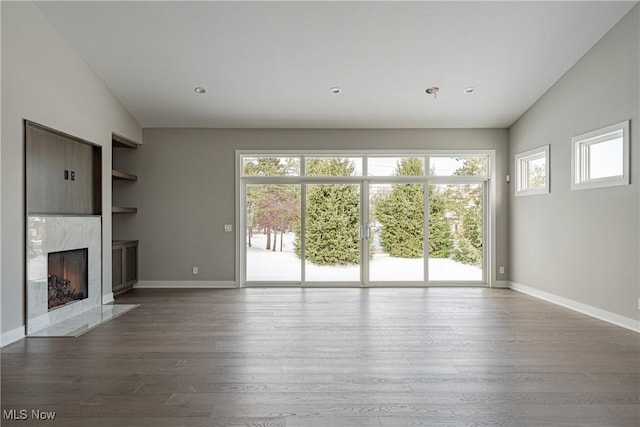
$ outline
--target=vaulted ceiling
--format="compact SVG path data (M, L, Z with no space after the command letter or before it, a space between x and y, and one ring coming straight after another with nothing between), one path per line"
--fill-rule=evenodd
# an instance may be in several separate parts
M634 6L635 2L584 1L552 2L434 2L303 1L299 2L243 1L215 2L92 2L38 2L40 9L121 101L143 127L410 128L455 127L508 127L522 114ZM426 88L439 86L437 97L424 92ZM206 88L206 94L196 94L194 87ZM465 88L474 88L473 93L465 93ZM340 87L339 95L329 91Z

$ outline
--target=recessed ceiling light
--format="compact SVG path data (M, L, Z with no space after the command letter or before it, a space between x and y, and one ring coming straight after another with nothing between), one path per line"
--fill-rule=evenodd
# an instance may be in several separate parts
M339 87L333 87L330 89L330 93L333 94L340 94L342 91L343 90Z
M207 92L205 88L201 87L197 87L193 90L198 94L205 94Z
M473 87L468 87L464 89L464 93L469 94L473 93L475 90L475 88Z

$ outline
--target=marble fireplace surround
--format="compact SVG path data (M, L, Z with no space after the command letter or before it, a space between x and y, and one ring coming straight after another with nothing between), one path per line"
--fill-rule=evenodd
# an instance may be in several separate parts
M101 306L102 300L102 287L101 216L86 215L82 216L30 215L27 220L27 314L26 331L28 336L36 332L54 325L77 315ZM67 305L48 310L48 270L47 266L48 258L48 253L71 250L88 248L88 298L73 302Z

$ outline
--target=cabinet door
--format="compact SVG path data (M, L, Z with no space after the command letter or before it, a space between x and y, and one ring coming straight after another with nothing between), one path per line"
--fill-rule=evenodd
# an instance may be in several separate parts
M137 283L138 273L137 268L138 264L137 257L138 257L137 250L137 244L126 245L125 256L125 276L124 280L127 285Z
M27 209L29 213L65 213L67 186L68 181L64 179L65 161L65 142L62 137L48 133L41 129L33 127L27 127L26 147L27 153L26 157L27 161L26 169L27 173Z
M123 256L123 247L121 246L119 247L114 247L112 251L112 289L113 291L117 290L123 286L123 266L122 262Z
M75 214L91 214L93 210L93 152L94 148L88 145L74 141L68 140L66 145L65 170L69 170L70 178L67 182L66 189L66 202L67 206L66 211Z
M100 170L101 149L28 123L26 127L26 160L27 210L29 214L95 214L100 212L101 199L99 174Z

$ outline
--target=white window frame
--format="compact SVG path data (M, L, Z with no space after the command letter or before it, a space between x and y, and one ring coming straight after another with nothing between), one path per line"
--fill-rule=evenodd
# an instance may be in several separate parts
M629 119L618 123L572 137L572 143L571 148L572 152L571 173L572 174L571 185L571 190L578 190L599 188L626 185L630 184L629 175ZM589 178L589 146L608 141L614 138L620 132L622 133L623 147L623 156L622 161L623 171L622 175L598 178Z
M550 192L550 145L546 145L536 148L515 155L515 196L525 196L547 194ZM545 158L545 185L541 187L528 188L529 167L529 163L540 158Z

